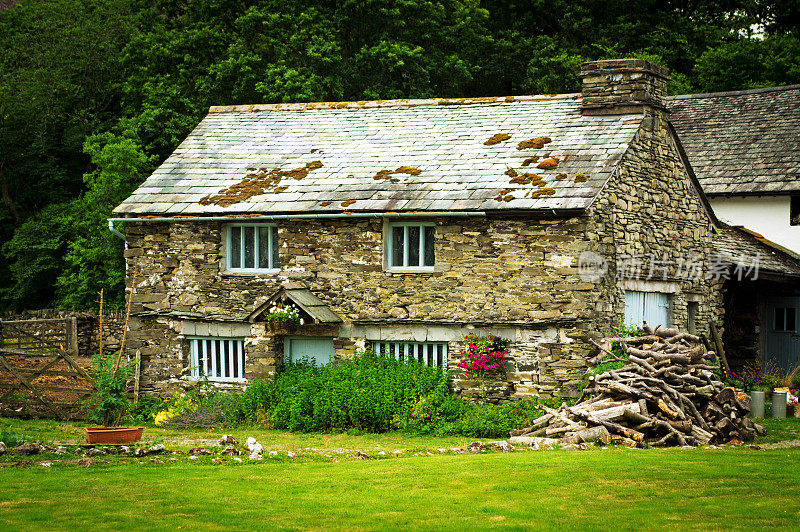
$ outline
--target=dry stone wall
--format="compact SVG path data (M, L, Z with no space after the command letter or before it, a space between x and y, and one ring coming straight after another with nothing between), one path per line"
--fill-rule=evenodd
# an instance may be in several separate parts
M99 352L100 342L100 333L98 313L93 311L68 311L53 309L39 309L16 312L6 312L0 316L3 320L14 321L26 321L25 330L41 333L45 336L64 333L65 327L63 323L58 323L51 320L66 320L76 318L77 332L78 356L89 357ZM125 319L124 310L105 311L103 318L103 350L107 352L119 349L122 341Z
M609 263L609 272L600 284L606 292L603 297L604 307L612 312L604 314L611 320L604 328L618 324L623 317L625 289L669 293L672 323L663 325L673 325L685 330L688 326L688 301L698 302L697 332L707 333L709 323L722 324L722 292L720 283L709 278L713 250L711 240L714 229L712 220L693 184L684 164L664 112L648 111L640 129L618 167L617 173L601 193L593 208L598 230L592 237L597 239L597 250Z

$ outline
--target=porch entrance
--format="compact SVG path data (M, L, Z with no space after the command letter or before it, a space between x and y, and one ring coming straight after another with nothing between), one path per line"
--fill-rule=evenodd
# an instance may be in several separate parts
M800 331L798 327L798 318L800 318L800 297L772 297L767 300L766 313L766 331L765 362L771 362L787 372L795 368L800 362Z

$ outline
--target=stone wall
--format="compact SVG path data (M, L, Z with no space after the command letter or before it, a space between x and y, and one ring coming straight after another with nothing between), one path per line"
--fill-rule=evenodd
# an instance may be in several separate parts
M63 331L63 326L50 321L36 321L40 320L58 320L75 318L77 323L78 356L89 357L99 352L100 334L98 313L91 311L68 311L52 309L40 309L15 312L7 312L2 314L1 319L10 321L23 320L28 322L25 326L26 330L39 330L43 333L53 332L54 326ZM103 346L105 352L119 349L122 339L125 320L125 310L112 310L104 313L103 322Z
M622 319L624 311L624 293L625 289L669 293L672 323L668 324L686 330L688 326L687 302L698 301L697 332L707 334L709 322L721 326L723 310L721 285L709 278L712 247L713 222L687 171L663 112L647 111L641 127L619 166L616 174L601 193L593 207L598 229L596 235L598 252L609 262L609 271L604 280L597 284L605 291L601 311L611 321L600 325L607 330ZM637 272L636 260L642 266Z
M222 271L222 225L217 223L128 223L129 282L137 271L129 347L143 356L144 390L172 391L184 384L189 354L182 327L196 315L232 321L240 320L288 282L303 284L345 320L336 338L337 357L349 356L357 346L368 347L383 334L395 340L418 341L422 329L427 341L450 341L451 368L466 327L499 327L514 341L508 376L510 396L563 393L561 386L579 382L590 346L585 341L596 317L599 296L594 284L584 282L577 276L577 256L592 244L587 236L591 218L535 219L530 217L514 219L482 218L436 218L436 267L431 273L397 273L384 270L383 220L293 221L279 224L281 272L277 274L236 274ZM282 360L282 343L256 322L246 340L247 378L267 377ZM306 329L302 334L320 334ZM374 335L375 327L385 332Z

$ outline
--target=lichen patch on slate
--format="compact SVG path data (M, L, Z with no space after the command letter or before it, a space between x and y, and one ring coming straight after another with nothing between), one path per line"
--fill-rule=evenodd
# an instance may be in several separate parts
M506 133L497 133L485 141L484 145L490 146L498 144L511 138L511 135Z
M224 189L215 195L209 195L198 201L202 205L216 205L225 207L248 200L252 197L264 194L269 191L280 193L289 187L278 187L284 177L289 177L299 180L305 178L309 172L323 167L322 161L317 160L305 164L303 167L287 170L250 167L246 171L253 172L246 175L242 181Z

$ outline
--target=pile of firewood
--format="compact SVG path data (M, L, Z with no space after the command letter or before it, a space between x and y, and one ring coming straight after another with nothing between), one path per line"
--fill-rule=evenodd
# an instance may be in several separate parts
M651 329L645 326L644 335L621 338L606 338L596 344L601 353L590 361L590 365L611 362L623 362L623 366L594 376L584 394L592 397L569 408L565 403L558 409L545 408L546 414L539 418L529 427L511 432L513 437L552 438L551 442L565 444L598 441L619 443L632 446L702 445L716 443L752 441L757 433L763 433L763 428L749 420L750 400L748 395L723 385L718 376L719 363L714 351L707 350L699 337L672 329ZM617 343L626 354L622 357L615 355L611 347Z

